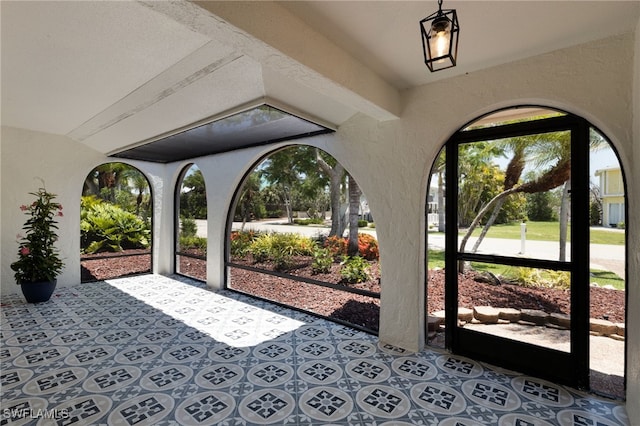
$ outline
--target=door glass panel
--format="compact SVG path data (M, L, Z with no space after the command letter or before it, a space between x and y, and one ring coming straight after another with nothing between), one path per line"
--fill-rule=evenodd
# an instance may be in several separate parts
M470 267L473 272L458 276L458 326L466 329L566 352L570 352L570 334L571 292L570 288L571 274L565 271L518 267L489 263L472 262Z
M460 145L458 150L459 176L458 199L459 252L562 261L570 262L570 131L563 131L471 143Z
M512 340L566 352L570 352L571 274L561 270L570 262L571 200L571 168L570 131L560 131L462 144L458 146L458 253L462 256L473 254L482 262L458 261L458 326L478 332L492 334ZM550 261L550 269L514 266L508 263L521 264L533 261ZM503 258L513 258L513 263Z

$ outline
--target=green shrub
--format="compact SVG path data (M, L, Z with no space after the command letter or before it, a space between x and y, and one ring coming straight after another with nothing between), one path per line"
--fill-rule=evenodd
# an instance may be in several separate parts
M283 212L281 209L269 210L267 207L266 209L266 213L265 213L267 218L280 218L283 216Z
M546 270L533 268L519 267L510 268L505 272L504 277L512 282L525 287L544 287L549 288L570 289L571 281L570 273L565 271Z
M180 251L191 250L195 249L196 250L203 252L203 254L206 254L207 246L207 239L203 237L191 236L180 236L179 240L180 244Z
M247 254L252 242L261 234L254 231L232 231L230 235L230 252L231 256L239 258L244 258Z
M285 251L280 252L276 252L272 253L272 257L274 262L274 269L277 271L285 271L291 269L294 265L293 256Z
M312 255L314 249L316 245L311 238L293 233L270 233L260 235L251 242L247 251L252 254L255 262L263 262L270 259L278 261L284 256L294 256L301 255L305 256Z
M368 225L368 221L366 220L358 220L358 227L367 227Z
M273 234L263 234L252 240L248 248L247 252L251 254L255 262L263 262L269 259L271 255L272 251L273 243Z
M91 196L81 198L81 250L85 253L91 254L103 251L110 251L117 252L127 249L133 249L148 248L150 232L148 225L141 219L135 215L124 210L119 206L100 201Z
M181 236L188 237L195 237L197 233L197 227L195 219L192 218L182 217L180 221L180 228Z
M571 286L571 276L569 272L563 271L559 271L547 270L548 278L547 282L550 287L554 288L558 288L568 290Z
M325 273L329 272L333 263L333 258L332 254L330 250L326 248L317 247L313 252L312 270L313 274Z
M312 255L314 248L315 250L316 245L312 239L296 233L285 233L283 234L274 234L273 245L273 249L275 253L282 252L291 255L297 255L308 256Z
M340 273L344 281L348 283L358 283L367 281L369 279L369 275L368 271L369 267L368 263L360 256L355 256L351 257L345 257L342 263Z
M298 225L305 226L311 224L322 224L325 222L320 218L306 218L304 219L294 219L294 223Z

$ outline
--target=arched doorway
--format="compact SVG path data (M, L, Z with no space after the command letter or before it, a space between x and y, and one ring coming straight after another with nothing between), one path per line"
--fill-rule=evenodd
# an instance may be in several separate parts
M616 357L609 356L605 368L596 357L600 343L594 340L593 333L606 334L606 339L619 340L624 333L625 305L625 233L599 227L597 205L602 198L594 193L598 178L595 171L615 181L610 188L618 198L609 199L624 211L624 180L619 164L598 169L595 165L607 150L613 152L605 138L584 119L558 111L534 107L505 110L483 117L453 135L434 164L434 183L439 177L441 185L431 184L430 211L441 209L442 205L433 206L439 190L445 194L437 205L445 203L445 233L435 231L442 217L426 214L434 223L427 239L431 266L427 286L431 338L451 351L559 382L623 397L623 378L612 378L608 368L613 365L617 374L624 375L624 343L618 343L619 353ZM445 271L437 271L433 261L439 259ZM438 306L438 292L445 294L445 301ZM615 390L605 383L618 380ZM597 257L610 257L616 252L616 261ZM613 301L618 307L603 302L603 298ZM604 264L609 271L603 271L598 263ZM438 327L447 330L438 336Z
M258 162L245 177L237 190L229 215L226 261L227 271L227 288L318 315L373 333L378 331L380 286L379 252L373 219L366 198L355 181L338 161L322 150L309 146L295 145L271 153Z
M152 262L151 250L152 198L151 190L148 180L140 170L126 163L112 162L95 167L87 176L83 184L81 204L81 282L95 281L151 272Z
M176 190L176 212L175 265L176 273L200 280L206 281L207 228L207 207L206 189L203 174L196 164L190 164L183 168Z

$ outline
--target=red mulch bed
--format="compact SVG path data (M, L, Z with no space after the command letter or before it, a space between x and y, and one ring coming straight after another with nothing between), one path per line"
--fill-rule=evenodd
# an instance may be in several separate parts
M379 299L350 293L232 267L228 284L230 288L309 311L332 318L344 320L372 330L378 330ZM481 306L510 307L518 309L538 309L550 313L569 313L570 291L558 289L525 287L509 284L493 285L476 282L472 272L459 277L459 305L465 307ZM112 258L99 255L81 261L83 281L100 280L148 272L151 270L151 254L147 252L135 252L141 255ZM600 288L590 288L590 314L591 318L606 319L615 322L624 322L625 292ZM307 259L298 258L296 267L286 273L375 292L380 292L378 264L372 264L371 271L372 279L366 283L356 284L343 284L339 272L339 265L334 265L331 273L314 275ZM436 270L428 273L428 311L432 312L444 309L444 270ZM179 273L202 280L206 280L206 261L184 256L180 256ZM236 262L266 269L273 269L270 264L254 264L245 260L236 260Z
M113 253L107 252L81 256L81 282L87 282L147 273L151 273L151 266L152 262L151 255L151 250L126 250L119 253Z

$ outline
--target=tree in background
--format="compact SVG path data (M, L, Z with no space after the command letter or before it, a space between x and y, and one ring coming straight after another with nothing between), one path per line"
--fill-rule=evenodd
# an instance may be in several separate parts
M103 164L93 169L87 176L83 185L83 196L94 196L99 199L119 206L119 207L140 217L146 221L151 217L150 188L148 181L142 172L130 165L123 163L113 162Z
M280 150L271 155L258 167L260 178L265 180L269 185L273 185L285 209L288 220L288 223L293 223L293 204L294 192L299 189L303 176L309 172L312 153L308 150L295 147Z
M266 209L264 205L260 191L260 179L259 174L251 173L244 182L240 195L239 201L236 207L236 217L240 218L242 222L241 230L244 230L246 222L263 217L266 213Z
M181 216L194 219L206 219L207 215L207 210L206 189L203 175L199 168L193 165L183 180L180 195L180 204Z
M558 196L552 192L546 192L526 194L527 205L527 218L532 221L551 222L559 221L558 213L560 200Z
M598 226L602 225L602 210L603 212L602 201L601 190L599 186L592 183L590 185L590 226Z
M344 222L344 214L346 211L346 205L343 209L343 193L342 188L344 188L345 170L343 166L332 157L320 150L316 149L316 157L317 165L329 178L330 205L331 213L331 228L328 236L342 236L346 227Z
M244 216L239 211L254 211L259 203L264 204L267 214L274 209L274 199L278 199L287 216L289 223L293 223L293 210L304 210L311 217L323 218L328 207L331 212L331 223L330 236L342 236L348 225L351 233L355 235L357 246L357 229L361 192L355 180L349 178L343 166L327 153L317 148L309 146L292 146L275 152L258 165L245 181L241 190L235 217L239 219ZM355 220L348 219L346 213L348 208ZM347 192L351 189L352 193Z

